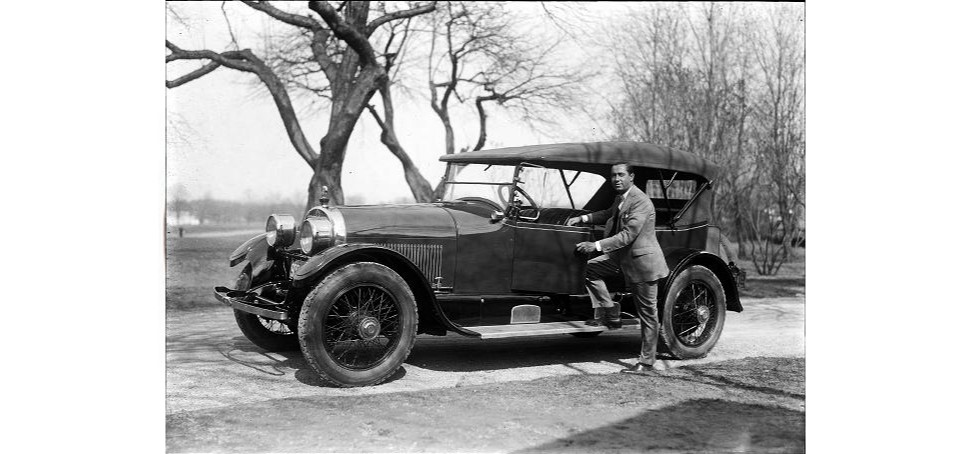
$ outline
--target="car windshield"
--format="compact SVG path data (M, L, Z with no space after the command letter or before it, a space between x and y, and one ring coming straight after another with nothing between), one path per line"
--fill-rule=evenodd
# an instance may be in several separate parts
M519 174L519 185L541 208L582 208L605 181L604 177L592 173L546 168L524 164ZM443 199L452 201L470 197L485 198L503 207L507 206L516 166L469 164L462 166L455 171L447 183ZM517 199L529 204L527 200L517 195Z

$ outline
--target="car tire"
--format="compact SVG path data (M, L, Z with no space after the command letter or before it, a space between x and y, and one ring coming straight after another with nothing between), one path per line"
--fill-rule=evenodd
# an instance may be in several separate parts
M721 283L714 273L704 266L695 265L689 267L677 275L671 282L661 309L660 331L661 351L665 351L678 359L704 358L718 341L724 325L726 310L726 297Z
M235 309L234 314L237 325L247 339L257 346L271 352L299 350L299 343L295 332L282 322L265 318ZM249 290L251 285L251 272L248 267L238 276L234 286L236 290Z
M415 299L408 285L395 271L381 264L370 262L360 262L344 266L326 276L305 299L298 321L298 337L301 348L307 361L324 381L340 387L368 386L381 383L394 374L409 355L416 337L418 316Z

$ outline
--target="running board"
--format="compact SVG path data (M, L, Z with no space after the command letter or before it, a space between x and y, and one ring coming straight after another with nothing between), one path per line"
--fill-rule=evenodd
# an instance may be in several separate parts
M629 330L639 328L639 322L635 319L624 319L622 328L610 330L602 326L587 326L584 321L575 321L540 323L463 327L467 330L479 334L482 339L487 339L534 336L556 334Z

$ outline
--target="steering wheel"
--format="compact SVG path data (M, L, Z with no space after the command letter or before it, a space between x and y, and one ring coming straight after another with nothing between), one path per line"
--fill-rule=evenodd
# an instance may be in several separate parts
M455 200L460 201L485 204L491 208L496 211L503 211L502 207L497 203L493 201L483 197L477 197L469 196L467 197L461 197Z
M518 186L514 187L515 192L521 193L524 197L531 205L524 207L519 208L532 208L538 210L539 206L523 188Z
M520 219L528 221L535 221L539 218L540 208L538 204L532 198L522 187L515 186L514 191L522 194L522 196L532 205L526 206L517 206L516 211L520 212L525 209L535 209L535 217L530 217L520 216Z

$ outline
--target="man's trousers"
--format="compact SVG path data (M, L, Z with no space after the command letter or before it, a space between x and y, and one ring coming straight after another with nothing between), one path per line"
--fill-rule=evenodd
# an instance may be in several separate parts
M656 359L656 350L659 334L659 323L657 303L658 291L657 281L629 283L634 280L629 276L624 276L628 288L634 293L637 312L641 328L641 350L638 362L649 365L653 365ZM604 278L620 275L621 271L618 263L607 254L588 260L586 272L586 287L591 299L593 307L610 307L614 304L605 283Z

